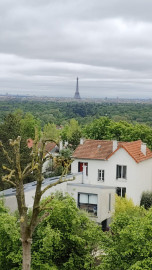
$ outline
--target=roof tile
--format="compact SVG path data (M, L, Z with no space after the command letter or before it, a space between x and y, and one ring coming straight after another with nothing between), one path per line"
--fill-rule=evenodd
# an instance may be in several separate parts
M118 142L118 146L116 150L114 152L113 149L113 141L103 140L86 140L83 145L79 145L74 152L72 157L82 159L97 159L106 160L110 158L113 154L121 148L128 152L129 155L138 163L147 159L152 158L152 154L151 150L146 147L146 155L144 155L141 151L141 146L142 142L141 140L130 142Z

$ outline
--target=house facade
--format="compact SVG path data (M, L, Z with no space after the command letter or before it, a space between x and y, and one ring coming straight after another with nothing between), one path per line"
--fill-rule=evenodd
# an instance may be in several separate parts
M62 183L51 188L45 193L45 197L50 195L52 192L61 191L64 193L69 193L75 200L78 207L83 210L87 211L92 219L104 227L107 227L111 221L111 216L114 211L115 193L122 197L126 196L132 199L135 204L139 206L141 197L143 191L152 191L152 153L142 141L126 142L95 140L87 140L83 141L80 144L73 153L73 162L71 165L71 173L69 180L76 179L72 181ZM27 207L32 207L36 183L34 182L25 185L25 196ZM4 192L6 205L13 211L17 208L14 188ZM53 181L57 181L57 179L49 178L43 181L43 187Z
M114 187L117 194L122 197L127 196L127 198L131 198L136 205L139 205L141 197L143 191L152 191L152 153L146 146L142 141L126 142L109 141L91 140L86 140L79 145L75 151L73 155L74 160L72 164L71 172L73 173L82 172L82 184L90 185L90 191L92 186L105 187Z

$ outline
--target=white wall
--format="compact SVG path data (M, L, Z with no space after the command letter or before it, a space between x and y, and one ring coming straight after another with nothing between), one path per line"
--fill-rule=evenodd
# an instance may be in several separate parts
M66 182L55 186L46 191L42 198L48 197L51 193L53 193L57 191L61 191L64 195L67 191L75 200L77 205L78 205L78 194L79 192L96 194L98 195L98 213L97 217L91 218L96 222L100 223L104 220L110 218L114 209L115 195L115 191L113 188L109 188L103 187L105 188L99 187L101 188L93 187L86 187L85 185L81 184L81 181L77 181L77 179L71 182ZM5 197L5 205L13 212L18 209L17 208L17 204L16 197L14 196L7 196L9 197ZM26 203L27 207L30 208L33 206L33 202L35 194L35 189L25 191L25 195ZM109 211L109 194L111 194L111 211ZM80 179L82 176L80 173L79 175Z
M97 217L92 217L90 218L99 223L100 223L104 220L110 218L113 212L114 212L115 194L115 190L112 188L100 188L89 186L87 186L84 184L79 185L72 182L70 183L71 182L67 183L67 191L75 200L78 207L78 193L97 194L98 196L98 202ZM111 194L111 211L109 211L109 194Z
M57 191L61 191L64 195L67 191L67 182L65 182L52 187L45 192L42 197L42 199L46 197L47 197L53 193ZM16 196L6 196L5 198L4 196L5 204L8 207L12 213L13 212L16 210L17 210L17 205ZM29 209L30 208L34 205L33 204L35 193L35 189L30 190L26 191L25 192L25 197L26 205Z
M77 159L72 163L71 170L72 173L76 173L78 170L78 162L88 162L88 177L85 178L85 183L97 185L101 185L119 187L126 187L126 195L128 198L132 198L135 204L139 204L140 202L141 195L143 191L152 190L152 159L147 160L139 163L136 163L134 159L122 148L121 148L112 156L107 160L97 160ZM127 165L127 179L116 179L116 165ZM105 178L104 182L98 180L98 169L105 170Z

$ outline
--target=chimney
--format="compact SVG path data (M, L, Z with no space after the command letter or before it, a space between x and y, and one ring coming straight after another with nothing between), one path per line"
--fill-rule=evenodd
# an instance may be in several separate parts
M80 138L80 143L82 146L84 142L84 138Z
M63 148L63 141L60 141L59 144L59 150L60 152Z
M117 140L113 140L113 152L117 149L118 145Z
M146 157L146 143L141 142L141 151Z

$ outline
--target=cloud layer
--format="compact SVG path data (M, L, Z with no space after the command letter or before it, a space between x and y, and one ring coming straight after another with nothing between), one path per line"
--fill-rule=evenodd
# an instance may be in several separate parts
M128 97L133 98L137 97L145 98L152 97L152 15L151 17L152 4L152 0L109 0L105 1L97 0L55 0L0 0L0 49L0 93L31 94L37 95L60 96L72 97L75 91L76 77L80 77L80 92L82 97Z

